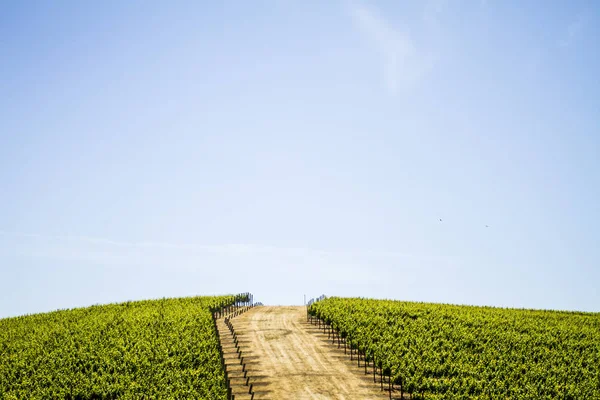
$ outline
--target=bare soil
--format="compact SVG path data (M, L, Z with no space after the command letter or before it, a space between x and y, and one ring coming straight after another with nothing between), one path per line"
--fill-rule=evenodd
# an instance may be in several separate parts
M381 391L379 383L373 383L373 375L365 375L364 368L360 368L345 355L343 350L327 341L327 335L306 321L306 307L274 307L262 306L253 309L232 320L234 326L239 338L254 387L255 399L335 399L343 400L356 399L388 399L388 392Z

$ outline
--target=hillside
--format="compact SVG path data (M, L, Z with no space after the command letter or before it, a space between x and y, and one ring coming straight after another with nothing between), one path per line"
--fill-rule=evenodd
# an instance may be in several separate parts
M251 305L251 294L234 296L178 298L129 302L0 319L0 399L209 399L272 400L284 398L305 399L474 399L600 399L600 313L589 313L509 309L352 298L320 298L305 307L227 307L233 304Z
M533 310L507 309L345 298L329 298L312 304L309 309L309 314L320 320L338 337L345 338L348 346L359 350L360 357L378 366L401 391L425 399L497 399L501 398L538 400L543 399L600 399L600 314Z
M130 302L59 311L0 320L0 399L115 399L164 398L183 399L187 398L226 399L227 392L218 347L218 340L210 311L235 300L232 296L216 297L194 297Z

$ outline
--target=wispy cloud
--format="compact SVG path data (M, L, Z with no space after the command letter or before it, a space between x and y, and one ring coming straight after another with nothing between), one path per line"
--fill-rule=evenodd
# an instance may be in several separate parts
M359 3L352 3L348 8L357 29L362 32L380 54L383 59L385 81L388 90L392 93L396 93L399 89L412 85L421 79L433 67L433 58L417 48L414 39L406 32L395 27L375 9ZM431 12L438 13L442 6L431 7Z
M577 38L581 36L584 30L587 23L587 19L584 14L579 14L568 26L566 30L561 39L559 39L557 43L559 47L569 47Z
M397 297L399 284L404 288L401 295L407 299L417 299L435 289L435 295L441 295L437 288L445 286L432 284L432 279L442 282L464 275L462 264L452 257L429 254L414 254L409 252L360 249L327 250L303 247L291 247L256 244L205 244L115 240L107 238L78 235L49 235L37 233L10 232L0 230L0 256L7 268L0 268L7 286L23 287L25 274L33 273L33 279L27 278L27 286L38 287L33 305L20 311L13 304L30 304L29 291L16 290L0 301L0 314L12 314L126 300L199 294L228 293L250 289L264 296L261 300L276 304L299 304L303 292L315 295L322 293L350 296L361 293L366 296ZM26 269L8 268L12 263ZM427 277L428 285L423 285L423 277Z
M371 257L433 259L438 257L413 254L403 252L372 250L328 250L300 247L285 247L259 244L243 243L219 244L205 244L135 241L122 241L105 238L80 235L51 235L35 233L13 232L0 230L0 236L15 238L39 240L47 242L60 242L62 246L82 247L84 245L106 248L112 248L116 250L160 250L189 251L222 254L262 254L309 255L313 257L346 257L350 258L363 257Z
M115 247L130 248L153 248L180 249L191 248L191 245L183 244L164 243L152 242L131 242L121 241L105 238L76 235L51 235L35 233L12 232L8 231L0 231L0 236L20 238L40 239L73 242L77 242L98 245L106 245Z

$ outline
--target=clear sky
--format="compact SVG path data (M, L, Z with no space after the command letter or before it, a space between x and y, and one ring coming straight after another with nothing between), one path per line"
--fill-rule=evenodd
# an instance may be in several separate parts
M297 304L321 294L483 305L600 311L600 4L595 1L300 1L268 0L251 2L39 1L0 3L0 317L134 299L252 291L265 304Z

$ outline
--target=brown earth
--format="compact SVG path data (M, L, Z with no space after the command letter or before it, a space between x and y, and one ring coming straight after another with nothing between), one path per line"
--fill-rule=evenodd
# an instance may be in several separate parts
M255 399L336 399L342 400L357 399L388 399L389 393L380 390L380 384L373 383L373 375L365 375L364 369L360 368L341 350L327 340L327 335L306 321L306 307L272 307L262 306L253 309L231 320L237 333L244 358L255 394Z

